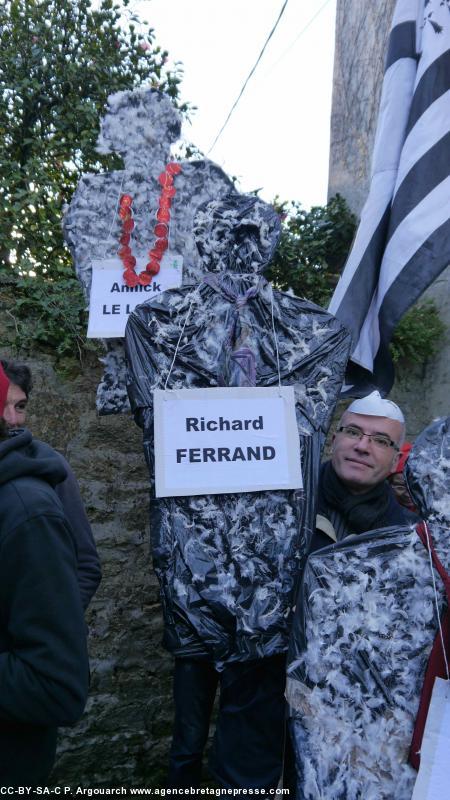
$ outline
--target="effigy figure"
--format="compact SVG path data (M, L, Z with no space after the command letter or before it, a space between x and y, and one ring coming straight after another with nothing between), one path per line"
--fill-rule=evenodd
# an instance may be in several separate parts
M294 621L288 660L287 696L290 708L290 729L295 752L298 796L308 800L410 800L416 777L420 739L412 740L427 663L432 649L441 648L441 642L435 639L446 595L445 586L436 570L437 609L432 573L436 568L435 555L448 573L450 565L448 530L450 515L450 488L448 468L450 461L450 418L435 421L416 439L406 467L407 483L413 501L426 525L394 526L347 538L312 554L306 563ZM428 540L432 543L433 565L431 569Z
M128 300L139 292L140 302L159 290L158 273L162 255L182 258L183 281L199 273L199 256L192 237L193 219L196 207L209 199L217 198L233 190L233 183L218 166L208 160L174 162L170 155L170 147L180 136L181 118L168 96L155 89L140 89L118 92L109 96L107 112L102 121L97 150L102 154L118 152L124 160L124 169L104 174L86 174L81 178L64 219L65 238L73 256L76 271L86 296L90 297L92 278L92 263L114 257L124 265L123 279L119 271L119 285L113 284L114 294L104 299L116 302L124 297ZM97 391L97 409L102 414L117 413L129 409L125 383L125 364L122 338L105 339L104 374ZM141 256L142 263L138 268L136 261ZM109 313L115 313L117 309L108 308Z
M321 450L341 385L349 349L349 337L338 321L321 308L297 297L274 290L261 274L269 263L279 238L280 222L274 210L255 197L234 194L199 207L195 220L194 235L204 273L197 282L167 291L135 309L127 323L126 344L129 367L128 391L136 422L142 427L144 450L150 473L151 499L150 514L153 563L160 582L165 623L164 644L175 656L175 718L169 777L170 787L198 786L214 696L219 682L221 698L211 769L222 787L276 787L281 771L284 723L285 657L296 581L313 532L315 515L314 486L318 473ZM304 489L175 497L153 497L155 471L153 390L158 389L270 386L293 385Z

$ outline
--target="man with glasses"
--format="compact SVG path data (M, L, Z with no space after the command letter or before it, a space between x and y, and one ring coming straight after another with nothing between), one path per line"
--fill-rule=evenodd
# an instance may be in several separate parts
M400 408L391 401L382 398L377 390L365 397L354 401L343 414L333 438L331 459L322 465L320 473L317 526L311 549L313 551L349 536L388 526L408 524L418 522L416 515L399 505L386 479L396 467L400 454L400 449L405 437L405 420Z

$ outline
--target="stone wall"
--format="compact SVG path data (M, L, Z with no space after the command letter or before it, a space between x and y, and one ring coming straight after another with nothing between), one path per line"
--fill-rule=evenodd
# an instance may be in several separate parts
M24 360L32 368L35 384L31 398L28 422L33 434L57 448L66 455L78 478L102 562L103 580L87 614L92 678L91 690L86 711L79 725L61 732L58 758L52 779L55 784L91 787L138 786L163 786L172 719L171 686L172 659L161 649L162 621L157 582L151 570L148 521L148 481L141 443L141 433L129 415L98 417L95 411L95 392L101 372L101 364L85 365L81 373L70 379L59 378L50 355Z
M369 186L372 152L376 127L383 74L386 46L395 0L337 0L331 127L329 179L329 197L338 192L343 195L354 212L359 214L366 198Z
M338 192L344 196L354 212L359 214L366 199L370 183L371 158L375 134L384 68L386 48L395 0L337 0L336 37L331 125L329 197ZM391 396L404 408L408 423L408 438L413 438L434 418L449 414L450 372L450 268L447 268L420 299L433 298L448 329L440 345L439 353L421 366L402 365L398 368L396 381Z
M420 300L429 299L433 300L446 327L446 331L440 343L439 349L436 355L428 359L422 366L408 367L404 366L397 370L396 380L391 397L401 405L405 412L408 424L408 437L413 438L435 418L450 415L450 273L449 266L434 282L424 294Z

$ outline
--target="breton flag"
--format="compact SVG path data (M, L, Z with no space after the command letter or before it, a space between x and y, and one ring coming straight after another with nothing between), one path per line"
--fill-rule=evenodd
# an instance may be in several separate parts
M403 314L450 262L450 0L397 0L389 42L373 156L371 184L353 246L328 309L343 322L353 335L353 349L345 388L350 395L360 396L376 387L384 394L389 393L394 381L394 371L388 348L394 328Z

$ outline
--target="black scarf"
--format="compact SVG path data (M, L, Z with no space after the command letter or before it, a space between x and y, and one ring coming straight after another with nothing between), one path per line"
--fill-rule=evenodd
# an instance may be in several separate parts
M391 497L389 485L384 480L365 493L355 495L350 492L338 477L329 460L322 466L320 478L319 507L317 512L327 517L327 507L337 510L344 518L350 530L355 533L362 533L379 528L385 527L393 523L388 512Z

